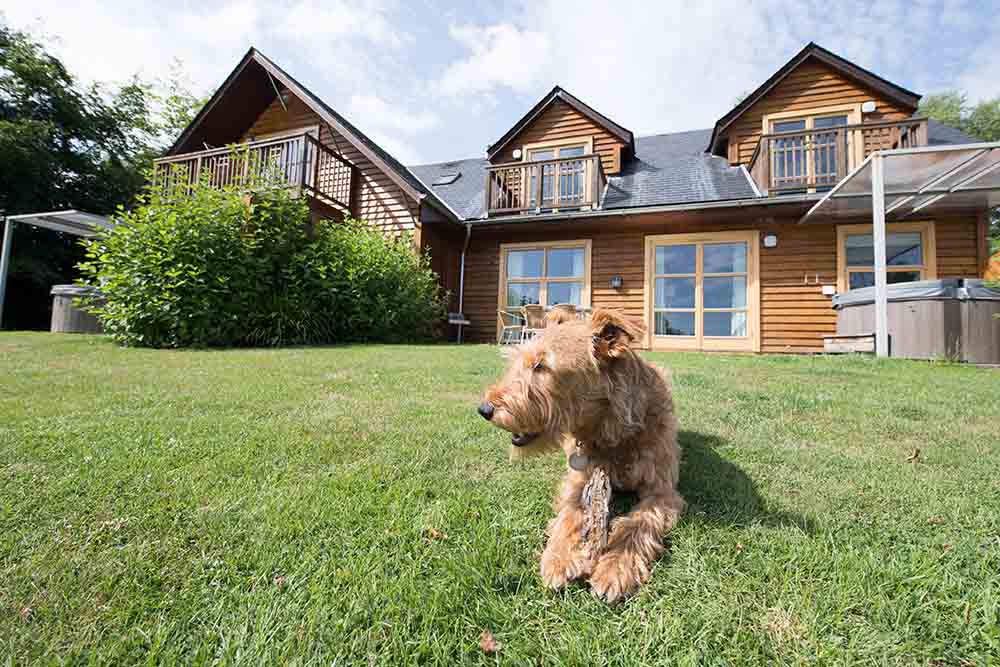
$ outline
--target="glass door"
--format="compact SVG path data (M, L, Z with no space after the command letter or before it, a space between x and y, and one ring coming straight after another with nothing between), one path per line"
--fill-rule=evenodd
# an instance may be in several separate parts
M841 179L847 173L846 166L846 134L844 130L836 129L848 125L848 118L846 114L812 119L814 132L811 137L812 151L811 167L812 171L810 182L816 184L816 191L827 191Z
M682 349L755 350L756 308L756 279L755 270L756 232L732 232L714 234L647 237L648 273L652 290L650 308L651 316L652 346Z
M803 134L788 136L780 136L773 139L771 145L773 183L775 187L785 188L789 186L804 185L807 180L807 162L805 158L805 138ZM797 119L785 121L777 121L772 123L772 132L777 134L788 132L804 131L806 127L806 119Z
M581 159L556 162L530 167L528 180L529 192L527 198L531 207L548 208L565 208L579 206L585 201L586 193L585 162ZM532 162L543 162L566 158L581 157L586 154L586 147L582 145L574 145L553 148L533 149L527 151L527 161ZM541 176L541 203L537 202L539 193L538 180Z

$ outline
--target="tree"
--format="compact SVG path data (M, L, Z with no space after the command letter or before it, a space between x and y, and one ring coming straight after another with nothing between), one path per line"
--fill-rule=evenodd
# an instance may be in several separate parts
M967 95L958 91L947 91L942 93L926 96L921 100L918 110L918 115L929 117L958 129L964 129L964 117L967 111Z
M136 78L112 90L100 84L81 86L63 63L27 34L0 24L0 210L10 214L73 208L108 215L120 205L129 205L144 186L146 169L203 102L184 85L179 63L175 63L168 81L149 84ZM73 280L72 267L84 257L76 239L55 232L18 225L13 243L16 248L11 268L4 322L6 327L46 328L49 303L48 290L53 282Z

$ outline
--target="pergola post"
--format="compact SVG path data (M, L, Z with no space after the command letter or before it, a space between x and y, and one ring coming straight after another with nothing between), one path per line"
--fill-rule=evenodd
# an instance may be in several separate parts
M4 234L2 248L2 252L0 252L0 327L2 327L3 317L3 310L10 259L14 222L4 215Z
M872 185L872 217L874 256L876 356L881 357L889 357L888 317L887 308L886 237L884 182L884 156L877 152L872 155L871 173Z

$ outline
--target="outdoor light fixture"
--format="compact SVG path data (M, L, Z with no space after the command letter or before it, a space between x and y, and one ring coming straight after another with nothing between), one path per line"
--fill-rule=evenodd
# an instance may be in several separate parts
M610 282L610 288L616 290L621 288L623 284L623 280L620 275L616 275L611 277Z
M778 243L778 239L777 235L772 233L767 233L763 238L763 244L765 248L775 248Z

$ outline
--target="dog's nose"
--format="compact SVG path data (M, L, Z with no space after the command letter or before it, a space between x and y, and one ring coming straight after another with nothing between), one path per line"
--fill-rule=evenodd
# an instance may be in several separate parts
M482 402L478 408L478 412L482 417L488 421L492 419L495 409L493 405L489 402Z

